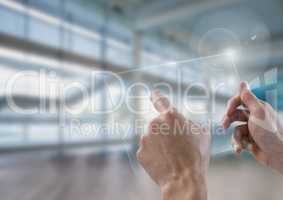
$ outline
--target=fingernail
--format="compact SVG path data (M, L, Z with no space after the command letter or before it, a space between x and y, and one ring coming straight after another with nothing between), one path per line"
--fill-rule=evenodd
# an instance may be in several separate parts
M248 82L244 81L240 83L240 88L242 89L246 89L250 90L250 86L249 86Z
M254 150L253 149L253 145L249 143L247 146L247 150L250 151Z
M242 147L241 146L237 144L233 144L233 148L234 152L238 155L240 155L241 151L242 151Z
M239 145L235 144L233 144L233 148L236 153L237 149L239 149Z

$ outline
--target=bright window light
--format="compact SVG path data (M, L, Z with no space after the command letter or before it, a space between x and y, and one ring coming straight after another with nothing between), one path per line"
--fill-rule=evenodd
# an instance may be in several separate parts
M3 46L0 46L0 58L6 58L15 60L21 62L34 64L42 66L46 66L54 70L59 69L67 70L73 72L74 74L78 74L78 73L83 76L88 76L90 72L90 70L92 66L88 66L82 65L78 63L71 63L54 59L49 57L45 57L38 55L21 51L15 49L7 48Z
M238 58L239 57L238 52L234 49L228 49L224 51L224 53L228 61L236 61Z
M86 28L79 26L78 25L69 23L58 18L45 13L41 11L31 7L23 5L23 4L13 1L0 0L0 5L7 7L16 11L19 12L23 13L40 20L51 25L56 26L63 26L65 29L94 40L99 41L101 38L100 34L95 31L86 29ZM116 40L109 38L109 43L113 46L120 49L129 50L129 47L125 44Z

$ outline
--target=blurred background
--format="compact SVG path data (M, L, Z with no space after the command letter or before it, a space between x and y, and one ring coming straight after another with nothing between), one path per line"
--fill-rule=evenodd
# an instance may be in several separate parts
M138 147L138 135L146 132L146 125L156 114L147 99L151 90L158 89L168 96L171 100L187 117L208 125L213 129L212 159L209 171L209 200L237 199L250 200L282 199L283 179L277 174L256 163L252 157L246 154L239 157L233 155L230 140L232 129L225 133L219 129L219 125L228 99L238 91L239 81L248 81L256 95L272 104L282 119L283 97L283 78L282 74L283 54L283 1L278 0L99 0L0 0L0 180L0 195L3 200L19 199L23 200L122 199L160 199L159 191L136 161L135 154ZM136 120L141 120L143 129L137 128Z

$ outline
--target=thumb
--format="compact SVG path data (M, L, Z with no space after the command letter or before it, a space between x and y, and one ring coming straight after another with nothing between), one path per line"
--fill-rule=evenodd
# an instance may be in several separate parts
M249 86L247 83L243 82L241 82L240 87L240 97L242 102L247 106L250 111L252 111L256 109L259 105L259 101L255 95L250 91Z

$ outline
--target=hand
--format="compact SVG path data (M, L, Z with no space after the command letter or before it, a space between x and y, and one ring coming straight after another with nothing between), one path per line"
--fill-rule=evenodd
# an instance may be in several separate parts
M246 122L246 124L236 127L233 134L232 138L232 142L234 146L235 151L239 154L242 150L246 150L253 154L258 161L282 173L283 173L283 149L282 132L283 130L276 112L269 104L258 99L252 93L246 83L240 83L240 94L231 98L228 103L227 110L225 115L223 119L223 127L228 128L233 122L237 121ZM245 107L245 110L237 108L241 105Z
M200 126L191 122L186 120L175 108L171 106L167 98L157 92L152 95L151 99L155 108L161 113L159 117L155 118L151 123L149 127L148 134L142 137L140 143L140 147L137 153L137 158L149 175L160 187L162 194L164 200L170 199L183 200L183 199L204 200L207 198L206 183L206 176L209 160L209 154L210 136L207 130L202 130Z

